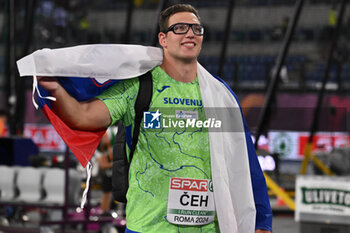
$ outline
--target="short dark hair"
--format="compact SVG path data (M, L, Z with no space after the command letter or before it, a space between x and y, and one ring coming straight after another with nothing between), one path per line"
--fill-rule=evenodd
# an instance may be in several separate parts
M194 14L198 19L200 22L200 18L198 12L192 5L188 4L175 4L177 5L173 5L164 10L160 13L159 24L160 33L161 32L165 32L169 25L168 26L169 20L169 18L173 15L180 12L189 12Z

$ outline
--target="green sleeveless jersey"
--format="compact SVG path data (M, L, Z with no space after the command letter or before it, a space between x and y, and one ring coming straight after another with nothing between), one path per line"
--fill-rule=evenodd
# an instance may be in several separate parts
M189 226L172 224L167 221L167 210L170 179L174 177L211 180L211 171L209 145L209 138L207 130L188 128L175 124L176 120L183 118L192 118L205 119L204 110L198 80L188 83L182 83L171 78L158 66L152 70L153 80L153 94L149 112L159 111L160 115L158 123L163 126L158 129L145 129L142 121L141 124L139 137L130 168L129 177L129 189L127 195L128 202L126 208L127 228L133 231L145 233L163 232L168 233L190 233L219 232L217 220L206 225L198 226ZM113 124L121 119L125 126L133 125L135 116L134 105L137 96L139 85L138 78L121 81L97 97L108 107Z

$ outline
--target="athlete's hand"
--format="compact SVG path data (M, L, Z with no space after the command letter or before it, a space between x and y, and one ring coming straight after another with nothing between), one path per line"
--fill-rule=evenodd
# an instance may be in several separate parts
M60 86L56 78L52 77L47 77L39 76L37 77L38 83L39 85L45 89L50 92L57 90Z
M271 233L271 232L267 230L258 229L254 231L256 232L254 233Z

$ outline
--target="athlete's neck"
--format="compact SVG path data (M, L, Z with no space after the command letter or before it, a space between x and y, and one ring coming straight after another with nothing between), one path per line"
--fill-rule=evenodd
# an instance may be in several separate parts
M164 59L162 64L160 66L169 76L175 80L182 82L191 82L195 80L197 75L197 61L195 60L192 62L184 63L186 62L181 62L174 60Z

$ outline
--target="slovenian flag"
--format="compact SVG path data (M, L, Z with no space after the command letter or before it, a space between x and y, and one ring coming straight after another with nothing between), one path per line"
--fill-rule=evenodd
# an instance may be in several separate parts
M40 96L50 96L46 90L38 85L38 90L41 95L36 94L38 105L42 111L66 144L71 150L83 167L86 167L87 163L89 162L106 130L90 131L75 130L66 125L51 109L51 100ZM102 83L93 78L61 77L63 78L57 78L61 85L66 89L69 94L79 101L82 101L90 99L98 95L115 83L120 80L108 80Z
M40 107L46 116L63 140L71 150L83 167L85 167L93 155L101 139L106 130L92 131L88 131L74 130L69 127L58 117L54 113L51 109L51 101L55 99L44 89L38 85L36 77L38 76L57 77L59 81L66 90L71 95L79 101L88 100L98 95L112 85L120 80L137 77L151 69L162 62L162 54L159 48L130 45L84 45L67 48L53 49L41 49L17 61L18 69L21 76L33 76L33 103L36 108Z

